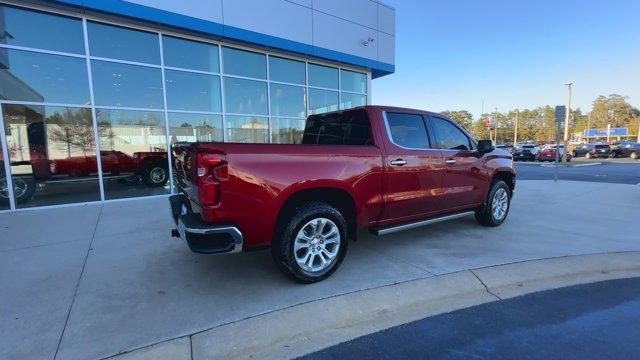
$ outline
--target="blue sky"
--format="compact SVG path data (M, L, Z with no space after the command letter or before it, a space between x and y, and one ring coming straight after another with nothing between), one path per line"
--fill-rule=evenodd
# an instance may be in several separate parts
M559 0L383 0L396 9L396 73L373 81L372 98L374 104L396 105L436 111L467 109L476 116L480 115L483 98L485 111L531 108L539 106L564 104L566 99L565 83L574 81L572 104L588 112L594 97L616 93L629 96L629 102L640 108L640 0L579 1Z

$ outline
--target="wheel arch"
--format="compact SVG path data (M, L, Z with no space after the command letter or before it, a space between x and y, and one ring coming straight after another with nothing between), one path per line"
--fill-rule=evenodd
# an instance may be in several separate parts
M287 194L281 204L277 213L276 221L276 225L274 229L274 236L278 229L286 223L286 220L290 218L301 205L309 202L316 201L325 203L334 207L340 211L348 225L349 238L356 240L357 236L357 211L355 199L348 191L339 187L327 186L315 187L304 188Z

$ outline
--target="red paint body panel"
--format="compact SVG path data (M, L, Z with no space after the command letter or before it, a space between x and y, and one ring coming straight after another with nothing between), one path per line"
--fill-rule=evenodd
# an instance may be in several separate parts
M311 189L328 188L341 190L355 202L358 226L367 228L403 222L480 205L487 193L492 176L500 170L514 174L510 153L500 150L481 155L474 151L424 150L408 150L395 145L389 139L382 115L384 111L430 114L424 111L376 106L365 106L370 116L373 146L248 144L218 143L179 144L174 147L174 168L178 185L191 201L193 209L200 214L204 222L212 224L228 224L237 226L243 234L245 249L270 243L275 229L276 220L284 202L297 192ZM201 206L196 187L191 182L196 176L196 154L209 152L224 154L226 162L224 166L215 170L225 174L219 182L220 202L214 206ZM389 166L389 162L399 156L408 163L401 167ZM444 157L454 157L458 160L455 166L445 166Z

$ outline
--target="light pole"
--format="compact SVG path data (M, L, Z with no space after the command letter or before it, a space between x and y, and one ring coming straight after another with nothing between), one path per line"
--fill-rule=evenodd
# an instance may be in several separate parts
M571 110L571 104L572 88L573 82L571 82L564 85L567 86L568 90L568 96L567 107L565 115L564 134L564 150L562 156L562 161L566 163L566 155L568 151L568 137L569 121Z
M515 147L517 143L518 129L518 123L519 111L520 110L516 109L516 113L514 129L514 137L513 146Z

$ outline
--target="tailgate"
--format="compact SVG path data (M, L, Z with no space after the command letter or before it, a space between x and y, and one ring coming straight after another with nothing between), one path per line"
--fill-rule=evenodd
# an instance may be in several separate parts
M183 193L193 202L198 203L197 187L195 186L196 176L197 176L195 167L196 151L196 145L191 143L177 143L172 146L173 162L174 182L177 187L179 192Z

